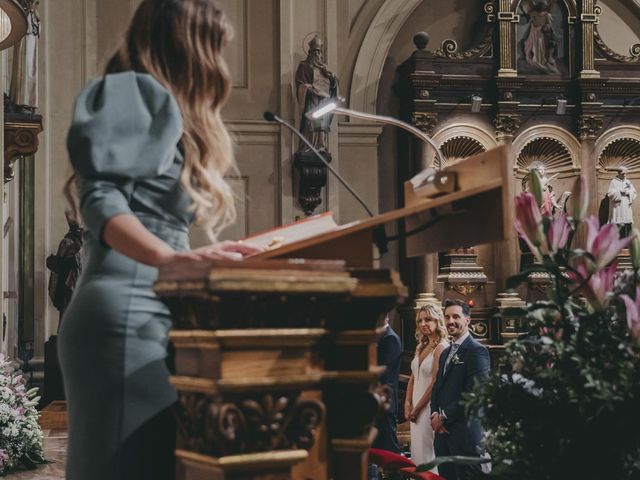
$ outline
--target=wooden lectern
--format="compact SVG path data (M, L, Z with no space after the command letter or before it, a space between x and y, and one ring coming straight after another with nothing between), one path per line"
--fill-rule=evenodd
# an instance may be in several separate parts
M394 272L373 269L373 230L377 225L404 218L408 232L417 232L407 239L407 249L412 256L464 245L500 240L511 236L510 162L503 147L452 165L449 170L457 174L457 191L432 199L416 198L407 185L406 207L256 256L243 262L211 262L162 268L155 289L169 304L176 325L170 336L175 350L175 374L171 381L179 393L180 405L177 471L178 480L367 480L367 452L375 436L374 420L388 402L388 391L376 384L384 368L376 365L377 321L406 297L406 289Z

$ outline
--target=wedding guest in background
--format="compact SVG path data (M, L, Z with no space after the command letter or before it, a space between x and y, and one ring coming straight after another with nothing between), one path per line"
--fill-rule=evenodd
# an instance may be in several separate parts
M431 401L431 426L436 433L434 443L436 457L457 455L478 457L483 453L480 447L483 431L479 422L475 419L467 418L461 401L463 393L471 391L476 382L485 381L490 369L490 357L487 349L473 338L469 332L470 310L468 304L458 300L446 300L444 306L445 325L453 343L443 352L440 358L438 374ZM464 480L481 471L480 466L447 463L439 465L439 473L448 480Z
M415 334L417 342L416 352L411 365L411 374L407 389L406 400L404 406L404 416L411 421L411 460L418 465L431 461L435 458L434 447L434 432L430 423L431 411L430 402L437 375L441 353L448 345L447 339L448 335L445 327L442 309L438 304L428 304L420 308L416 316L416 330ZM433 473L438 473L436 468Z
M213 236L234 219L233 194L223 175L234 165L231 140L219 114L231 90L231 80L221 52L232 30L225 15L212 0L142 0L117 53L109 60L104 77L89 82L77 97L67 143L74 174L64 190L73 205L78 205L86 230L85 245L88 258L60 325L59 354L67 397L69 425L67 480L170 480L174 478L175 426L172 409L177 399L166 364L170 311L152 290L160 266L209 259L240 259L259 250L237 242L219 242L191 251L189 247L189 225L194 219Z
M385 449L396 453L400 453L396 432L397 420L398 396L398 388L402 348L400 339L389 323L389 316L388 314L383 317L378 326L382 328L383 332L378 340L377 349L377 364L387 367L384 373L380 378L380 384L389 386L392 392L389 410L379 417L376 423L378 434L372 445L373 448Z

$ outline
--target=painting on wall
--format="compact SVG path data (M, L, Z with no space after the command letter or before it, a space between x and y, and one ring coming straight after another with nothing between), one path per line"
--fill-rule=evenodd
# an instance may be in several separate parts
M519 22L517 26L517 58L518 70L519 74L560 76L565 76L568 72L568 61L565 48L568 41L567 15L562 0L522 0L518 6Z

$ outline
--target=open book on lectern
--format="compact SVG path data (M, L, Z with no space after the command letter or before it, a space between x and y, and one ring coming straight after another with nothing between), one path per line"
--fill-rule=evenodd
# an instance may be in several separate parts
M409 257L423 255L429 253L505 240L513 237L513 198L511 190L511 173L510 148L503 146L451 164L434 176L433 181L440 182L441 188L427 186L424 181L404 182L404 207L372 217L342 225L337 224L329 212L248 237L243 241L270 249L251 258L295 258L344 260L348 266L372 268L374 259L374 230L384 224L402 220L405 224L400 228L399 241L406 242L406 252Z

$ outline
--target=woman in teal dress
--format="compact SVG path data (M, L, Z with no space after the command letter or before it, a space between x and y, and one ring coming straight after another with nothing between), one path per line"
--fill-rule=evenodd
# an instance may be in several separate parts
M220 118L220 110L229 93L229 77L220 52L229 34L227 20L210 0L142 0L121 47L109 63L105 77L90 82L77 97L67 143L74 174L67 184L66 195L78 206L84 223L87 263L60 326L59 351L68 403L69 427L67 478L72 480L169 479L174 477L173 456L175 429L171 408L176 400L166 364L168 333L171 324L169 311L152 290L159 266L170 262L227 258L239 259L255 250L236 242L223 242L189 251L188 227L193 218L212 232L233 220L233 196L222 175L234 164L229 136Z

